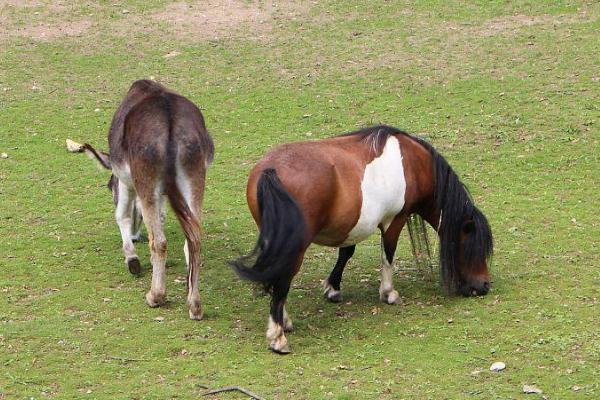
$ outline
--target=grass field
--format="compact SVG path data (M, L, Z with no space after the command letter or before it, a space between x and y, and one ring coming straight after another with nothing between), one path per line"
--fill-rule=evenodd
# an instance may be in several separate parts
M9 157L0 159L0 399L87 398L110 399L197 398L209 388L238 384L268 399L596 399L600 397L600 189L600 4L596 1L380 1L263 2L210 0L202 5L158 1L64 2L0 1L0 151ZM407 234L401 235L395 279L403 304L391 307L378 302L379 237L359 245L343 280L344 304L329 304L321 297L320 280L327 276L336 258L335 249L312 246L290 294L288 307L297 330L287 336L294 352L283 358L267 351L264 337L269 299L254 297L252 286L236 278L225 262L253 248L257 233L245 203L245 180L252 165L272 146L284 142L324 138L374 123L392 124L429 139L455 168L490 221L495 237L492 292L483 298L445 297L434 272L412 273ZM85 156L66 153L66 137L106 149L106 135L113 112L132 81L149 76L171 87L201 106L216 146L216 157L208 177L204 208L203 269L200 280L206 319L197 323L188 319L185 303L183 236L171 212L166 231L169 241L168 306L152 310L143 303L150 281L147 243L137 244L145 273L133 278L124 264L105 173L98 171ZM522 385L536 385L544 394L523 394ZM488 370L494 361L507 363L500 374ZM241 393L221 393L212 399L245 398Z

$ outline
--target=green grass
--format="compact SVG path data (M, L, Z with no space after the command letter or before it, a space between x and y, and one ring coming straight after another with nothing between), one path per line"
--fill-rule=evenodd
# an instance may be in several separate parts
M224 23L217 34L172 32L168 22L152 23L152 16L166 9L166 1L91 4L78 1L62 8L45 2L27 2L31 7L3 6L0 23L0 150L10 156L0 160L0 398L196 398L208 388L239 384L270 399L384 399L542 398L521 393L523 384L537 385L549 399L592 399L600 396L600 338L598 323L600 276L600 238L598 177L600 172L600 72L598 68L600 7L593 1L477 1L466 5L457 1L377 2L331 1L296 5L243 3L262 11L263 22ZM288 308L297 330L287 336L295 353L282 358L267 351L264 337L269 299L254 297L252 287L236 278L225 262L252 248L257 234L245 203L246 176L254 163L273 145L290 141L329 137L357 127L381 122L401 127L430 140L459 172L492 225L496 243L491 294L483 298L445 297L434 274L398 271L395 280L403 305L385 306L377 300L379 249L376 236L358 247L342 282L345 304L328 304L322 297L319 283L331 270L336 253L330 248L312 247L290 294ZM150 282L147 244L137 245L146 272L139 278L128 275L104 172L97 171L87 158L65 152L66 137L105 149L108 123L132 80L154 76L201 106L216 146L216 157L208 177L204 210L203 269L200 280L206 319L198 323L187 319L184 286L173 281L185 273L182 233L170 213L166 230L169 241L168 306L149 309L142 300ZM407 237L403 233L397 256L399 266L411 263ZM55 27L76 26L80 20L90 25L77 36L63 36ZM52 37L35 40L31 26L48 24ZM494 374L487 369L495 360L507 363L506 371ZM243 398L242 394L224 393L212 398ZM164 59L171 50L182 54Z

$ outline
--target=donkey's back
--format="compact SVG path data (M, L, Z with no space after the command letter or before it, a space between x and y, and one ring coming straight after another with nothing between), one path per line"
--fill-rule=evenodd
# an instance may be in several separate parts
M168 167L177 164L183 167L205 169L212 161L214 146L205 126L204 118L196 105L186 98L153 81L141 80L134 83L115 115L109 135L110 154L114 165L128 163L130 168L135 169L138 162L146 164L144 169L148 167L163 168L163 173L171 172Z
M109 155L103 154L86 145L86 150L99 159L105 167L112 169L111 187L116 205L115 216L121 232L126 261L132 273L140 272L139 260L133 243L137 207L141 208L143 219L148 231L153 271L151 290L146 294L146 302L152 307L161 306L166 300L165 265L167 244L163 229L164 204L166 197L181 225L186 238L184 249L188 271L188 299L190 319L201 319L202 313L197 284L200 261L200 220L205 182L206 171L213 158L214 146L205 126L201 112L190 100L153 81L141 80L133 84L113 117L109 134Z

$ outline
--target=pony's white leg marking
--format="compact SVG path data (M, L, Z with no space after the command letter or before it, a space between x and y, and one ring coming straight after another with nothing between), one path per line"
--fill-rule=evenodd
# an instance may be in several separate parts
M146 301L149 306L154 307L162 305L166 302L166 271L165 267L167 251L167 242L164 234L160 216L160 211L163 199L160 193L154 193L154 199L148 204L144 204L142 210L144 220L148 230L149 241L149 245L151 252L151 262L153 267L151 289L146 295Z
M322 281L322 286L324 291L324 295L332 302L340 302L341 300L341 291L339 290L335 290L331 284L330 284L328 279L326 279Z
M123 249L127 263L128 263L135 259L138 259L133 242L132 233L132 228L134 223L133 218L133 210L135 202L135 191L120 180L119 181L119 192L118 201L115 212L115 218L120 230L123 244Z
M400 298L399 294L393 287L393 265L388 262L383 246L383 239L382 242L381 250L382 254L382 260L381 281L379 290L380 298L383 301L389 304L397 304Z
M284 331L287 332L291 332L293 329L293 324L291 319L284 305L283 310L283 315Z
M284 334L284 328L280 325L274 322L271 316L269 316L268 323L268 328L266 334L267 340L270 340L269 348L274 351L280 353L289 353L290 351L287 340Z

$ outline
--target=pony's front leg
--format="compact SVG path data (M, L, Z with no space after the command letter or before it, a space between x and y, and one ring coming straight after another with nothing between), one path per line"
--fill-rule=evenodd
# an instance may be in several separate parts
M134 219L134 211L136 198L135 191L119 180L118 185L118 196L115 214L115 218L120 230L123 244L123 249L125 256L125 260L130 272L133 274L138 274L141 272L141 268L138 256L137 256L133 242L133 238L132 231L136 221Z
M382 228L382 241L381 256L382 260L381 281L379 291L380 299L387 304L397 304L400 300L399 292L393 288L393 261L399 235L406 221L408 215L404 213L397 215L385 231Z
M342 274L347 263L354 253L355 249L355 245L339 248L338 258L335 265L328 278L322 282L325 297L331 302L337 303L342 301L340 284L341 285Z

